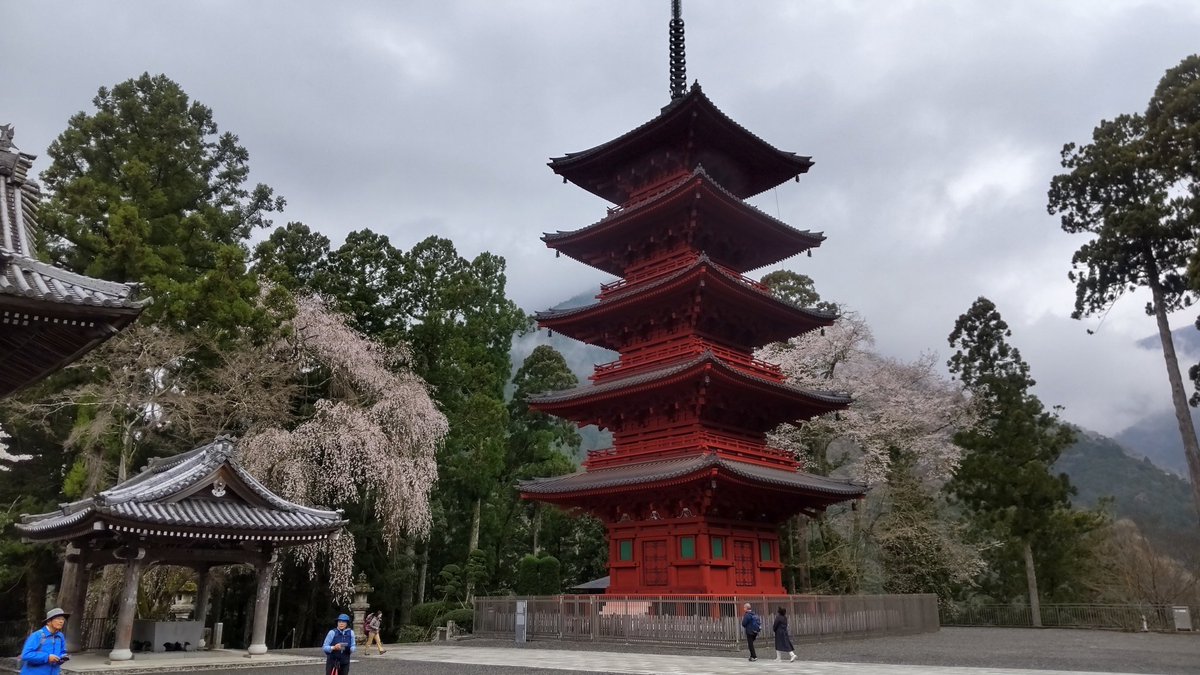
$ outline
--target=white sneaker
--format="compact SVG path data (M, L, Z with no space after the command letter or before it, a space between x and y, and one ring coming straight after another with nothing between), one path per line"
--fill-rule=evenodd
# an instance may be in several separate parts
M793 662L797 659L797 655L794 653L792 653L790 657L789 662Z

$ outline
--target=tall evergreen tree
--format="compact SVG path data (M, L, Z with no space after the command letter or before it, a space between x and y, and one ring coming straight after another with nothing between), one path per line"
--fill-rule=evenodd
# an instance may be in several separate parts
M98 91L94 113L80 112L70 118L67 129L49 146L50 167L41 175L51 195L42 212L43 234L55 259L70 269L108 280L142 283L155 300L143 318L189 329L208 328L233 336L249 329L270 330L272 323L257 304L258 286L246 270L246 242L255 228L269 225L267 213L282 209L285 201L264 185L248 186L249 155L233 133L220 133L211 109L190 99L179 85L163 75L144 75Z
M1060 215L1063 231L1088 235L1088 241L1075 252L1069 277L1077 285L1074 318L1105 313L1124 293L1143 287L1151 292L1146 314L1155 318L1163 351L1177 423L1187 459L1196 511L1200 515L1200 445L1192 422L1167 314L1191 305L1200 282L1200 273L1194 275L1190 286L1186 274L1190 258L1198 270L1196 242L1200 237L1200 160L1195 159L1200 142L1200 83L1200 57L1190 56L1163 77L1145 115L1129 114L1103 121L1094 129L1091 143L1081 146L1069 142L1062 150L1062 166L1069 171L1054 178L1050 185L1048 211Z
M992 302L981 296L956 322L948 343L957 350L948 362L950 372L964 384L980 407L981 421L976 427L956 433L955 440L963 449L958 469L946 487L968 510L973 520L982 530L1019 546L1024 562L1027 590L1034 625L1040 626L1040 606L1034 546L1040 532L1049 529L1057 514L1070 509L1069 499L1073 491L1065 474L1053 474L1051 468L1061 453L1074 439L1074 430L1063 424L1029 390L1036 384L1018 350L1008 343L1011 331Z

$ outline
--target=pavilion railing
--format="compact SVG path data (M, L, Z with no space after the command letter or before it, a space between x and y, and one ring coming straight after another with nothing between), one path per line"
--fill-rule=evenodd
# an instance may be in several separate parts
M1167 632L1176 630L1174 605L1128 604L1041 604L1040 611L1042 628L1078 628ZM949 604L941 607L940 620L942 625L955 626L1033 627L1033 622L1029 606L1004 604L966 605ZM1200 615L1200 606L1191 606L1190 615L1194 619Z
M111 649L115 643L115 637L116 617L85 617L81 623L81 631L80 644L82 650L96 650Z
M820 596L816 595L762 596L663 595L659 596L566 595L531 597L476 597L473 634L490 637L511 637L515 635L517 600L526 601L526 639L659 644L682 646L734 648L744 639L741 624L743 602L749 602L763 620L765 645L770 643L772 622L779 607L786 608L792 640L809 641L934 632L939 628L936 595Z

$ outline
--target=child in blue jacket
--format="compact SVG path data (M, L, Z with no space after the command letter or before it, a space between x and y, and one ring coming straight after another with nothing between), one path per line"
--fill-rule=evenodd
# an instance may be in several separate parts
M32 633L26 640L22 649L20 675L59 675L62 662L68 658L66 654L65 636L62 631L68 616L61 608L54 608L48 612L42 627Z

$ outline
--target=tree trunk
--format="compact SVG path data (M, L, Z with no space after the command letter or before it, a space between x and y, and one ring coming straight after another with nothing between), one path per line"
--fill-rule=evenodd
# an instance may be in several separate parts
M532 536L532 554L536 557L540 555L541 548L540 545L541 510L539 504L534 504L534 512L530 524Z
M46 581L36 570L31 568L26 572L26 613L31 628L38 626L46 613L47 587Z
M423 548L421 558L421 562L419 568L417 591L417 600L418 604L424 604L426 596L426 582L429 559L429 545L428 541Z
M1188 398L1184 389L1175 349L1163 301L1163 293L1156 275L1150 275L1150 288L1152 293L1153 307L1169 378L1174 409L1188 467L1194 503L1194 516L1200 519L1200 447L1192 420Z
M1025 563L1032 627L1042 627L1040 611L1040 601L1039 597L1034 563L1031 545L1028 541L1023 543L1023 550Z
M405 625L410 623L411 611L415 595L415 576L412 572L411 563L416 560L415 546L412 539L408 536L405 547L404 560L407 571L404 582L399 613L399 625Z
M798 581L798 593L810 593L812 589L810 570L809 532L810 522L808 516L800 515L795 519L796 537L798 541L797 559Z
M468 555L479 547L479 543L481 519L481 498L475 498L472 508L472 519L469 540Z

